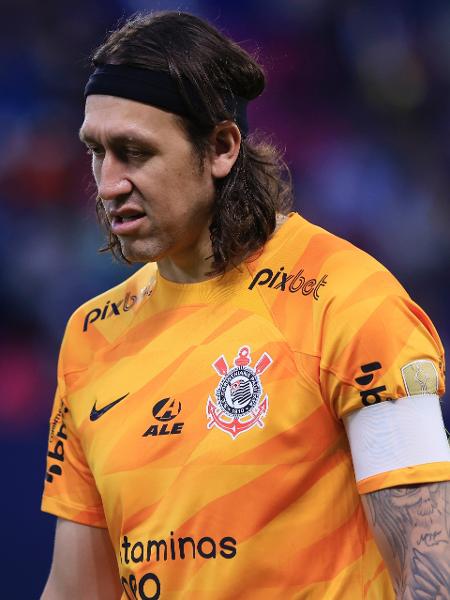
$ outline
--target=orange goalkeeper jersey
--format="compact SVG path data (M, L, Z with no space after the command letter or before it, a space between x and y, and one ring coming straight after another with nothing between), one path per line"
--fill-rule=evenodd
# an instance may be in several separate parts
M115 551L123 588L123 599L176 598L203 600L272 599L344 600L394 598L386 570L369 530L358 494L394 485L440 481L450 478L450 462L425 464L376 475L356 484L342 417L365 406L418 393L443 393L443 349L431 322L389 272L370 256L293 213L256 257L223 276L191 285L164 281L153 264L147 264L124 283L84 304L70 319L62 345L58 371L58 386L51 420L43 510L79 523L108 528ZM411 376L414 365L424 367L426 377Z

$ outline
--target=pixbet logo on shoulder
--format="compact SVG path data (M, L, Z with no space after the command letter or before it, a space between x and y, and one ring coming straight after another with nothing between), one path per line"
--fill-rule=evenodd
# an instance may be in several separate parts
M153 286L149 285L136 294L127 293L123 298L115 302L108 299L103 306L94 308L86 314L83 325L83 332L87 331L90 325L99 319L102 320L115 316L119 316L123 313L126 312L135 307L146 297L150 296L153 290Z
M304 269L300 269L296 274L289 274L284 271L284 266L281 266L279 270L274 273L272 269L264 268L256 273L248 288L252 290L255 285L269 287L282 292L287 291L294 293L301 291L304 296L312 294L314 300L319 300L319 289L327 284L327 273L319 281L315 278L307 279L304 275Z

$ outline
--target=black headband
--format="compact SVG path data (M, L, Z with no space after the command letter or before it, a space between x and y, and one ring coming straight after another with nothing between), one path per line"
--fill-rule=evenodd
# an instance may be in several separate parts
M89 95L94 94L110 95L133 100L154 106L182 116L191 117L198 111L205 110L198 94L188 82L183 82L192 106L188 106L181 93L177 84L168 72L152 70L124 65L105 64L97 67L90 77L86 85L84 94L85 98ZM223 97L225 108L231 113L243 136L248 134L248 126L246 110L247 100L225 91Z

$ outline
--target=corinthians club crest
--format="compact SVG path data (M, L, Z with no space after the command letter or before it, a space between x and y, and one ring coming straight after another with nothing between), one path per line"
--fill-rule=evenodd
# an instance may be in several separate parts
M262 400L263 391L259 375L263 373L272 363L272 359L267 353L263 353L253 368L249 366L251 362L250 350L249 346L242 346L234 360L234 367L229 368L224 355L220 356L212 365L215 370L221 377L219 384L215 391L216 403L209 396L207 404L208 429L215 426L228 433L234 439L241 433L249 430L256 425L263 429L264 425L263 419L268 411L268 398L266 394Z

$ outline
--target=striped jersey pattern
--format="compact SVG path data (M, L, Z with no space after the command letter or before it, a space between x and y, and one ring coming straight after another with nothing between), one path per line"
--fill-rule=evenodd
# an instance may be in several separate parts
M115 549L123 590L122 600L136 598L243 600L275 599L342 600L394 598L387 571L368 528L359 495L394 485L440 481L450 477L450 463L425 464L376 475L356 484L342 417L365 406L408 395L405 366L420 360L436 373L435 393L443 394L443 349L432 323L387 270L364 252L293 213L258 254L224 276L194 284L176 284L163 279L153 264L146 265L125 282L84 304L71 317L63 340L58 368L58 385L51 420L43 510L76 522L108 529ZM412 380L420 394L423 377Z

